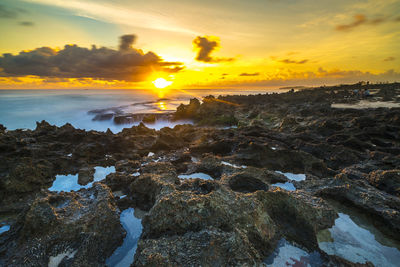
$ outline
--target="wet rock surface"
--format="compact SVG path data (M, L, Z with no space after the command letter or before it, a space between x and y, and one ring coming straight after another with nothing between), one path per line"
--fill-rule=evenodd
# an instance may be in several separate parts
M336 103L354 104L360 100L352 95L353 88L363 88L368 85L357 84L352 86L325 87L281 94L246 96L207 97L201 102L193 99L189 105L181 105L170 118L195 120L198 125L181 125L156 131L141 125L125 129L118 134L78 130L68 124L59 128L40 121L35 130L21 130L9 131L0 126L0 225L9 225L10 229L0 234L0 266L46 266L50 263L56 266L104 266L107 259L122 244L125 234L119 220L120 211L130 208L143 210L142 224L143 228L132 266L260 266L275 250L279 241L284 239L305 251L318 253L324 266L363 266L335 255L329 255L320 249L317 238L318 233L333 226L339 214L329 201L334 200L352 207L372 219L378 229L395 240L400 240L400 108L343 109L331 107ZM93 181L94 166L115 166L115 171L89 188L83 188L76 192L52 192L48 190L58 175L78 174L78 184L85 185ZM400 88L398 84L369 85L375 92L367 101L399 101ZM134 118L114 110L92 111L95 120L117 120L121 122ZM296 191L287 191L272 185L291 181ZM284 173L304 174L307 179L293 180ZM139 119L150 122L158 118L145 114ZM201 173L213 178L205 180L191 174ZM372 266L369 261L364 266Z

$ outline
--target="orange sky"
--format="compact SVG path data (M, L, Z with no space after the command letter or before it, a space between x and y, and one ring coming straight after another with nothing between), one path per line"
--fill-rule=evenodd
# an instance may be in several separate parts
M349 83L362 80L379 81L400 81L400 0L373 1L369 0L356 1L344 0L331 1L291 0L253 0L249 1L231 0L210 1L178 0L165 1L149 0L142 3L124 0L109 1L97 0L3 0L0 6L0 54L7 54L0 57L0 89L79 88L154 88L153 80L161 77L171 82L170 88L274 88L283 86ZM121 36L128 36L125 41Z

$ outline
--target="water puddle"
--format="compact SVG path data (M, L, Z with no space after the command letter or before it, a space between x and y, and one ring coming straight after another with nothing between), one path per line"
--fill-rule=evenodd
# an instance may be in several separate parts
M377 108L398 108L400 107L400 103L397 103L389 101L376 101L374 102L366 100L362 100L357 103L351 104L342 103L332 104L331 106L332 108L349 109L358 109Z
M317 267L323 265L323 261L319 253L315 252L309 253L306 251L293 245L286 240L282 238L278 243L277 247L275 250L265 261L266 266L275 267L286 267L290 266L295 267Z
M83 188L87 189L92 187L95 182L98 182L104 180L108 174L113 173L115 172L115 168L114 166L108 167L103 167L97 166L99 167L95 167L94 180L86 185L80 185L78 182L78 174L72 175L57 175L55 180L52 185L49 189L49 191L58 192L62 192L62 191L66 192L77 191Z
M229 126L217 127L214 128L218 129L226 130L231 129L236 129L239 127L235 125L232 126Z
M123 227L127 233L122 245L116 249L112 255L108 258L106 262L107 266L114 267L122 267L129 266L133 263L138 241L142 232L142 228L141 219L136 218L134 214L134 208L130 208L123 211L120 216L120 220Z
M51 256L49 259L48 267L58 267L61 262L66 258L68 259L72 259L75 255L77 251L78 250L68 250L55 256Z
M2 234L10 230L10 225L2 225L0 228L0 234Z
M345 211L338 213L339 217L335 221L335 225L331 228L319 232L317 237L320 249L331 255L336 255L355 263L362 263L371 262L376 266L399 266L400 258L400 243L385 236L376 228L371 224L367 218L363 218L364 215L342 207L338 211Z
M201 162L200 161L198 158L191 156L191 161L195 163Z
M184 175L183 174L178 176L178 178L184 179L197 178L205 180L213 180L213 178L207 174L203 173L192 173L194 174Z
M284 175L287 178L292 181L302 181L306 179L306 175L304 174L297 174L286 172L288 173L284 173L280 171L275 171L276 173ZM278 187L284 189L288 191L295 191L296 189L296 188L293 183L289 182L284 182L286 183L279 183L271 184L272 187Z
M306 179L306 175L304 174L297 174L286 172L288 173L284 173L280 171L277 171L275 172L281 174L285 176L290 180L298 181L302 181Z
M221 161L221 164L235 168L247 168L247 166L243 165L241 165L241 166L230 163L225 161Z
M271 184L272 187L278 187L284 189L288 191L295 191L296 189L297 188L293 185L294 184L290 182L286 182L284 183L279 183Z

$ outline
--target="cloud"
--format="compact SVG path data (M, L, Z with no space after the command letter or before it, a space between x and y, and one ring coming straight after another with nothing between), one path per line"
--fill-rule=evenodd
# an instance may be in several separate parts
M211 56L212 53L219 48L220 48L220 43L218 38L217 37L209 36L197 36L193 41L193 43L198 50L197 57L196 55L196 60L208 63L229 62L235 60L232 58L215 58Z
M308 62L309 61L308 59L298 60L299 61L288 59L282 59L284 60L279 60L279 62L287 64L304 64Z
M389 61L394 61L395 59L395 57L391 56L386 58L382 61L388 62Z
M21 21L23 22L19 22L18 25L22 26L31 27L29 26L34 26L34 23L29 21Z
M338 25L336 26L336 30L341 31L347 31L359 26L366 23L367 21L366 16L362 14L358 14L354 16L354 20L352 23L348 24L344 24Z
M327 69L319 68L313 71L303 71L297 72L287 68L282 68L275 72L262 74L263 80L237 82L239 81L229 81L221 80L212 84L207 83L201 84L201 83L190 85L194 88L208 88L211 86L219 88L274 88L288 86L317 86L326 85L349 84L356 83L360 81L381 82L400 82L400 73L395 71L393 69L378 73L373 73L368 71L354 70Z
M254 76L258 76L261 74L258 72L254 72L256 73L242 73L238 76L249 77Z
M374 26L387 22L392 21L391 16L377 17L379 18L370 19L365 16L367 15L362 14L358 14L354 16L353 22L346 24L337 25L335 29L338 31L348 31L353 30L353 29L363 25L370 25ZM393 19L394 22L398 22L400 21L400 17Z
M154 71L177 72L183 68L182 63L176 62L167 62L162 60L159 56L152 52L145 53L141 50L132 47L135 40L135 35L125 35L120 37L120 46L119 50L103 47L97 48L94 44L91 49L72 45L66 45L62 50L57 50L47 47L37 48L31 51L21 51L18 55L4 54L0 57L0 76L7 77L18 77L32 75L42 77L65 78L87 78L107 80L120 80L133 82L137 82L145 80L147 76Z
M309 60L309 59L296 60L288 58L282 59L278 59L278 57L274 56L270 56L271 59L275 61L287 64L304 64L310 61Z
M133 45L136 40L137 37L135 35L131 34L129 35L124 35L120 37L120 42L119 49L122 51L126 51L131 50Z

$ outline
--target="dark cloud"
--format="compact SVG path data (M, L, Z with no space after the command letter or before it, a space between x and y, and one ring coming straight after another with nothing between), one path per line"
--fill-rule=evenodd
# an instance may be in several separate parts
M249 77L254 76L258 76L261 74L258 72L254 72L256 73L241 73L239 76Z
M88 78L110 80L139 81L143 81L147 75L154 71L177 72L183 68L182 63L176 62L167 62L162 60L159 56L152 52L145 53L141 50L132 47L135 37L132 35L125 35L120 38L120 49L118 50L102 47L98 48L93 45L91 49L86 48L75 45L67 45L59 51L48 47L41 47L28 52L22 51L18 55L6 54L0 55L0 68L2 69L1 76L10 76L14 77L32 75L43 77L64 78Z
M298 60L298 61L290 59L281 59L283 60L279 60L279 62L287 64L304 64L308 62L309 61L308 59Z
M193 40L193 44L195 45L198 50L198 53L195 60L210 63L227 62L235 60L232 58L219 58L213 57L212 58L211 53L220 47L220 44L218 39L214 37L207 36L201 37L203 36L198 36Z
M129 35L124 35L120 37L120 42L119 49L122 51L127 51L132 49L133 45L135 42L137 37L135 35L131 34Z
M18 25L23 26L28 26L26 27L34 26L34 23L29 21L21 21L23 22L19 22Z
M387 62L388 61L394 61L395 59L395 57L391 56L386 58L383 60Z

